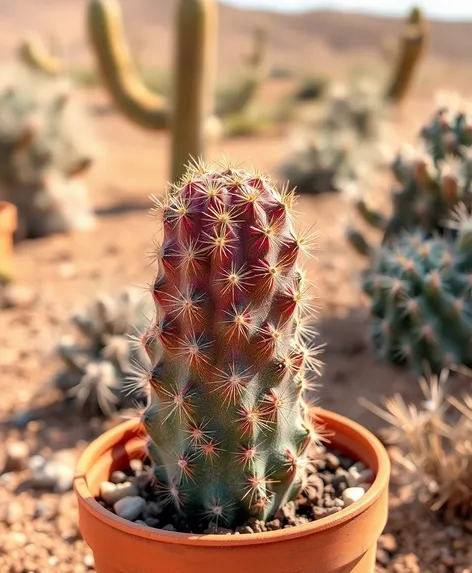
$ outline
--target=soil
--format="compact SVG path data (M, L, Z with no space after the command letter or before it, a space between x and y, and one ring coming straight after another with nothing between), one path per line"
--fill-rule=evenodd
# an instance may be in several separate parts
M0 444L0 469L4 466L8 450L17 442L28 445L26 468L0 475L0 573L81 573L94 570L93 559L78 530L75 497L67 486L68 472L88 442L122 419L118 415L109 420L84 418L49 384L60 365L53 352L60 335L71 331L68 318L72 309L81 308L99 292L117 293L124 285L144 285L155 272L147 257L157 230L155 221L147 215L150 193L162 194L168 171L168 134L143 132L112 111L105 93L91 89L82 95L94 114L94 124L104 152L90 178L90 188L98 214L98 225L93 231L23 242L15 248L15 284L28 289L31 295L0 311ZM315 225L320 234L319 250L308 269L316 283L321 307L318 319L319 340L327 344L324 356L325 366L319 398L320 406L344 414L377 432L383 423L358 403L359 396L377 403L382 396L400 392L407 402L421 398L415 375L382 363L375 358L370 347L367 306L360 289L359 274L366 262L352 253L344 238L344 229L352 217L350 206L339 194L326 194L312 198L304 196L298 202L300 224ZM393 573L471 573L472 523L431 512L412 500L409 490L399 486L392 480L390 520L379 544L378 571ZM227 156L273 173L287 152L285 134L271 136L243 137L214 144L208 151L209 157ZM392 147L400 141L413 142L418 128L433 108L430 86L440 87L444 81L437 76L418 88L403 110L392 117ZM53 458L56 453L61 453L61 485L37 481L35 463ZM391 177L381 171L365 190L377 205L388 206ZM469 90L464 76L450 70L447 87ZM274 98L283 90L276 82L264 89L265 98ZM453 383L464 388L471 383L456 377Z
M309 462L307 468L307 484L296 500L288 503L279 509L273 519L266 521L255 518L251 518L235 529L227 529L224 522L201 520L197 517L191 520L182 518L171 505L167 504L163 499L162 492L154 485L152 477L152 467L147 463L142 464L139 460L133 460L133 466L121 472L114 472L110 478L111 483L134 484L139 492L131 501L131 503L144 499L143 509L132 518L121 516L136 522L157 528L186 533L247 534L264 532L293 527L311 522L340 511L347 506L343 493L349 490L349 486L354 487L362 485L364 493L368 488L367 478L362 476L362 471L366 471L371 478L371 470L336 451L331 451L324 447L318 447L309 452ZM119 514L119 510L100 496L97 501L109 511ZM116 490L112 490L112 494L120 491L118 485ZM106 483L110 488L110 481Z

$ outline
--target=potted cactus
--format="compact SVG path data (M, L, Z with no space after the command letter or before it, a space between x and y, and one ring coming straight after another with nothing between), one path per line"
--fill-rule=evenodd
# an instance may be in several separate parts
M268 177L223 166L209 167L199 164L190 167L183 179L156 205L161 213L164 237L159 253L158 273L151 290L157 307L155 320L140 339L153 365L138 383L148 390L148 404L139 417L106 432L86 449L78 464L75 480L82 533L94 552L97 573L145 573L162 569L169 573L220 571L237 572L331 573L335 571L373 573L377 540L387 519L389 459L379 440L354 422L310 405L314 377L319 369L319 348L310 344L309 316L312 309L306 276L299 268L300 258L308 248L309 236L296 234L292 220L293 193L277 189ZM329 432L331 447L357 462L356 488L348 475L342 501L332 502L322 516L314 511L286 522L309 478L312 490L323 486L315 468L330 482L327 458L321 464L312 453L324 432ZM134 481L127 484L124 472L134 470ZM372 482L362 489L359 480Z

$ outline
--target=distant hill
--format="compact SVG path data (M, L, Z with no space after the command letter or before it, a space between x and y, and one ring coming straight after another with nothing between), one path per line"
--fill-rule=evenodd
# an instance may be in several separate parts
M270 34L270 60L273 65L307 68L312 68L330 52L351 53L378 50L383 38L397 34L401 29L401 20L355 14L340 13L329 11L315 11L303 14L288 15L268 12L239 10L225 5L219 5L219 67L232 67L249 48L251 30L254 25L261 25L267 28ZM0 0L0 59L8 58L23 32L34 29L45 35L55 35L61 40L73 62L90 60L85 27L85 14L86 0ZM121 0L125 15L128 35L135 50L140 50L146 61L157 66L168 66L172 48L172 26L176 0ZM433 21L431 25L431 54L441 58L472 63L472 22L457 23Z

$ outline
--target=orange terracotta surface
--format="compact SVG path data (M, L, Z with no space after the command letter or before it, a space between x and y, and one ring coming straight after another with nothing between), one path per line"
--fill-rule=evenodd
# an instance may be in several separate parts
M138 420L130 420L105 433L90 445L79 460L74 485L79 502L79 514L80 526L85 540L94 552L96 573L278 573L374 573L376 543L387 521L388 489L390 465L387 453L379 441L363 427L339 415L318 409L315 416L335 435L330 439L333 445L371 468L376 475L373 485L359 501L332 516L298 527L252 535L195 535L164 531L129 522L104 509L95 499L101 482L107 479L112 471L126 467L130 460L139 456L143 448L143 430Z
M4 201L0 201L0 276L10 277L12 270L13 234L17 227L17 209L13 204Z

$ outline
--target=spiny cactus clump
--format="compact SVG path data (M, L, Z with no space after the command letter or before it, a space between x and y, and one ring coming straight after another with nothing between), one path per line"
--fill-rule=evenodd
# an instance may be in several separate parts
M399 235L406 231L420 230L428 236L443 232L445 223L451 210L461 202L472 207L472 192L471 185L472 171L471 136L471 119L462 111L446 109L441 107L430 121L420 132L423 148L419 151L412 149L398 154L392 165L392 170L399 187L392 195L392 213L388 218L368 205L367 201L361 198L356 203L357 211L365 222L383 232L383 244L394 242ZM374 250L357 230L349 230L348 238L353 246L362 254L374 253Z
M273 515L281 505L296 497L304 482L307 447L317 436L308 407L313 374L319 369L319 350L308 343L308 317L313 309L305 274L299 266L299 255L308 249L310 234L297 235L292 225L293 193L277 189L267 177L226 166L207 167L198 163L190 168L186 175L158 205L163 220L164 238L159 257L159 269L152 290L157 309L155 323L141 338L154 364L147 375L152 399L141 417L148 434L148 452L153 462L155 475L163 496L190 522L195 519L232 527L242 524L250 515L265 519Z
M373 330L373 341L376 349L382 357L394 361L406 361L411 368L421 372L426 363L434 373L452 365L472 365L472 219L463 205L459 218L454 224L456 237L424 238L424 234L418 233L400 238L393 246L385 246L379 252L375 265L366 275L364 290L372 298Z
M90 415L100 413L108 416L117 409L132 407L144 400L146 395L132 390L133 371L146 369L148 365L148 357L133 337L145 327L152 313L152 300L145 299L138 290L126 289L115 298L101 296L85 311L72 316L72 321L80 335L80 339L64 335L58 347L58 353L67 368L59 373L55 381L57 387L64 392L65 396L74 400L79 409Z
M80 177L92 164L96 151L91 135L87 130L87 119L78 104L73 100L71 87L64 78L55 78L20 65L3 68L0 77L0 199L12 202L18 209L20 235L28 237L42 236L57 232L64 232L74 228L87 228L93 224L93 215L88 200L86 188Z

